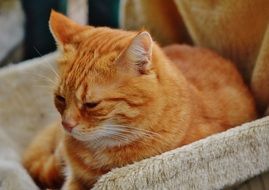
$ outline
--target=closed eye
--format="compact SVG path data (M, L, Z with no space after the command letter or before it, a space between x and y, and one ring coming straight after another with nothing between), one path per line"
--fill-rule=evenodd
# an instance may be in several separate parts
M56 95L55 98L58 102L65 104L65 98L59 95Z
M88 102L83 104L83 107L87 109L92 109L96 107L97 107L97 104L98 106L101 101L97 102Z

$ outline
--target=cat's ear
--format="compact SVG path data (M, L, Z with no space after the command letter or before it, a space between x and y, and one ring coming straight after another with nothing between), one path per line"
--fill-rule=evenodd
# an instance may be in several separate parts
M123 54L125 63L129 68L131 67L137 70L139 73L144 74L148 73L149 70L151 65L152 51L153 42L151 37L149 33L145 31L143 31L135 36L132 40L128 47Z
M65 16L53 10L52 10L50 15L49 24L50 30L55 40L59 46L63 46L67 44L72 44L73 36L75 34L83 29L83 26L80 25L74 22Z

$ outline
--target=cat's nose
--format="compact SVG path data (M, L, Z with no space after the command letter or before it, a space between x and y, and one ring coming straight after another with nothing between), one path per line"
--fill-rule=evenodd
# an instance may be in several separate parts
M77 126L77 123L75 122L67 121L63 120L65 121L62 121L62 125L64 128L66 130L71 133L73 129L73 128Z

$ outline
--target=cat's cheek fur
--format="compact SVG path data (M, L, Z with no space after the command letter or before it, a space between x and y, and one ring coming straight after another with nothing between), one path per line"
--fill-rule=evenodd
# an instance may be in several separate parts
M75 127L70 134L72 136L76 139L80 141L86 142L90 141L94 141L95 137L94 138L93 132L89 131L90 130L85 130L85 127L84 127L80 125L76 127Z
M103 125L97 126L92 130L91 131L87 130L83 130L81 129L85 127L80 128L79 126L74 128L71 133L72 136L79 141L80 141L92 148L96 149L117 147L129 144L131 143L138 138L137 136L133 136L129 135L124 138L115 138L115 136L122 136L121 132L118 131L120 130L115 130L113 126L117 126L116 124L109 122L105 122Z

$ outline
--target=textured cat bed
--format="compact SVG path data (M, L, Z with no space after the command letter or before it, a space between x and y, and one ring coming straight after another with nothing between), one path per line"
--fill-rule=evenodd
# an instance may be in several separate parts
M265 118L251 122L216 135L207 138L177 149L152 158L147 159L125 167L115 169L100 178L93 189L203 189L220 189L232 186L243 182L255 176L263 173L269 170L269 116ZM11 147L20 154L24 149L34 135L42 128L59 116L53 106L52 101L52 91L46 78L53 78L55 75L51 68L54 67L56 53L15 65L10 66L0 70L0 128L15 145ZM263 187L269 190L269 184L264 183ZM0 152L1 156L5 152Z

